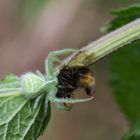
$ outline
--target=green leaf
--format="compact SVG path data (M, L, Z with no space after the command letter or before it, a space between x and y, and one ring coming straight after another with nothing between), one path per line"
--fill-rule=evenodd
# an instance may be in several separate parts
M129 133L121 139L124 140L140 140L140 122L137 122L135 126L132 128L131 129Z
M50 117L50 105L48 104L47 116L45 116L44 111L44 99L43 97L39 97L33 100L28 100L23 96L19 95L21 96L5 97L0 98L0 140L29 140L31 139L36 140L38 136L40 136L44 130L46 127L49 121ZM38 99L38 105L36 106L36 102ZM46 120L46 124L44 124L44 120Z
M139 74L140 70L140 47L140 40L136 41L126 47L122 48L121 50L116 52L112 55L111 64L111 85L113 89L112 89L117 101L119 104L122 110L125 114L131 123L131 124L135 124L140 118L140 78Z
M131 128L129 132L123 139L126 140L139 140L140 138L140 78L139 74L140 70L140 45L140 40L136 41L126 47L122 48L120 51L116 52L112 55L111 64L111 82L112 90L116 99L116 100L120 107L122 111L126 116L128 119L130 123Z
M13 74L9 73L5 75L4 80L3 78L0 82L0 84L6 83L9 83L14 82L19 80L19 77Z
M125 8L122 8L110 11L112 12L110 13L116 16L115 18L114 18L109 22L104 25L101 29L101 31L105 33L109 31L111 31L120 27L140 17L140 3L136 3L138 4L131 5Z
M19 77L13 74L10 73L6 75L5 76L1 81L0 79L0 90L4 88L18 88L19 86Z
M18 88L14 88L13 92L7 89L12 89L8 86L14 82L18 82L18 80L14 80L10 83L9 82L9 80L5 80L8 79L10 79L11 75L10 75L5 79L3 80L4 82L4 84L1 83L0 86L2 85L6 85L5 87L0 88L0 135L0 140L36 140L44 131L50 119L51 109L50 110L50 106L49 102L47 107L45 107L45 98L46 98L43 93L43 95L31 100L29 100L22 94L21 90L18 90ZM5 92L3 94L3 90L4 88ZM15 76L13 76L13 79L15 78ZM8 83L8 84L5 83L8 82ZM46 114L45 112L46 110Z
M125 115L128 120L129 120L130 128L129 132L121 139L126 140L140 140L140 78L139 74L140 70L140 41L138 40L134 42L121 49L113 54L112 55L110 68L111 70L111 84L113 93L116 100L121 110ZM137 4L129 6L128 7L115 10L114 9L111 13L116 16L113 20L107 23L101 30L105 32L114 30L140 17L140 4Z

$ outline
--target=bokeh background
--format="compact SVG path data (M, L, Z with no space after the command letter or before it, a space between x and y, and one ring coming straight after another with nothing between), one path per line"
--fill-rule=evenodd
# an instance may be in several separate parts
M79 48L88 44L102 35L99 30L104 23L112 18L108 13L111 9L129 5L130 3L139 2L139 0L69 0L0 0L0 77L2 78L6 73L11 72L19 75L27 71L34 71L38 69L42 72L44 72L44 60L47 56L48 52L54 50L62 48ZM87 103L79 104L75 104L71 112L65 112L57 111L52 104L52 115L50 123L43 136L40 137L39 140L120 140L121 136L128 130L128 124L125 118L121 113L111 93L111 89L109 86L109 57L106 57L96 64L95 64L93 69L96 79L96 91L95 100Z

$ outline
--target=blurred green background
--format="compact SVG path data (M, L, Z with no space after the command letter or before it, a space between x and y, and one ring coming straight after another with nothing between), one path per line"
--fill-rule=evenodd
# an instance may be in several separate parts
M27 71L34 71L38 69L44 72L44 60L47 56L48 52L54 50L62 48L79 48L102 36L99 30L102 25L107 21L111 19L109 12L112 8L117 8L129 5L130 3L139 2L138 0L67 0L6 0L8 1L0 0L0 5L0 74L1 79L6 73L11 72L19 75ZM124 116L120 112L118 107L111 93L111 89L108 84L109 78L109 73L108 69L109 61L109 57L106 57L96 64L95 64L93 69L96 79L96 91L95 100L87 103L79 104L75 104L71 112L65 112L57 111L52 104L52 117L48 127L40 140L120 140L121 136L128 130L128 124Z

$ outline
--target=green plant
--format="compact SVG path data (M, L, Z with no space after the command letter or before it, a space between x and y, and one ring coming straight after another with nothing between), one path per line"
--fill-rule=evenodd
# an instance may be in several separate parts
M139 47L140 41L139 43L140 31L140 19L132 21L140 16L140 9L139 5L134 5L127 8L122 9L113 11L113 13L117 15L117 17L101 29L104 31L110 31L116 29L116 30L93 42L87 46L82 48L78 50L71 56L65 59L62 63L70 67L74 66L81 65L87 66L98 61L98 60L120 48L128 45L131 47L126 47L119 52L114 55L111 62L111 69L112 73L111 78L112 87L115 94L116 99L122 110L128 118L130 120L132 129L130 131L123 139L130 140L139 140L140 136L140 124L139 126L140 118L140 112L139 93L138 95L139 88L139 84L140 78L138 77L139 73L139 69L133 74L133 68L138 66L140 62L137 58L140 56ZM52 67L53 61L58 61L56 58L51 56L46 62L47 66L46 67L47 72L52 74L43 76L40 72L35 73L37 74L29 73L25 74L20 77L13 75L9 74L1 81L0 86L0 140L11 140L11 138L17 140L29 140L31 139L36 140L44 131L50 119L51 112L49 100L58 103L63 102L68 103L68 102L72 103L90 100L92 98L81 100L75 100L60 99L48 97L49 94L43 94L45 89L48 93L52 89L54 89L57 84L57 79L53 75ZM131 89L132 94L128 94L127 89ZM55 71L58 75L60 68L60 67ZM125 68L131 69L129 71L125 72ZM120 66L116 67L115 63L119 63ZM44 81L44 76L46 76L46 81ZM127 63L131 61L136 63ZM56 95L54 91L52 95ZM56 107L62 107L61 105ZM46 89L46 84L48 86ZM131 23L127 23L131 21ZM120 27L119 29L116 28ZM47 69L50 68L50 70Z

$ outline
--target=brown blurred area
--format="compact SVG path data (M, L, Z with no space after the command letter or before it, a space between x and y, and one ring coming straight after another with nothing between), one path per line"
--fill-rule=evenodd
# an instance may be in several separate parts
M39 70L44 72L44 61L47 56L48 52L54 50L62 48L78 48L83 46L100 37L101 35L99 29L103 24L105 22L110 19L109 13L110 9L128 5L131 1L126 0L122 1L104 0L56 0L46 1L34 17L33 19L30 19L31 9L27 12L22 0L0 0L0 5L0 73L1 79L6 73L11 72L19 75L25 72ZM71 112L64 112L58 111L52 106L52 117L48 127L43 136L40 137L40 140L120 140L120 138L127 130L127 122L124 116L120 113L119 109L112 96L110 87L108 85L109 73L108 68L109 56L94 65L94 71L96 79L96 93L94 101L81 104L75 104ZM26 0L26 4L28 5L28 1Z

